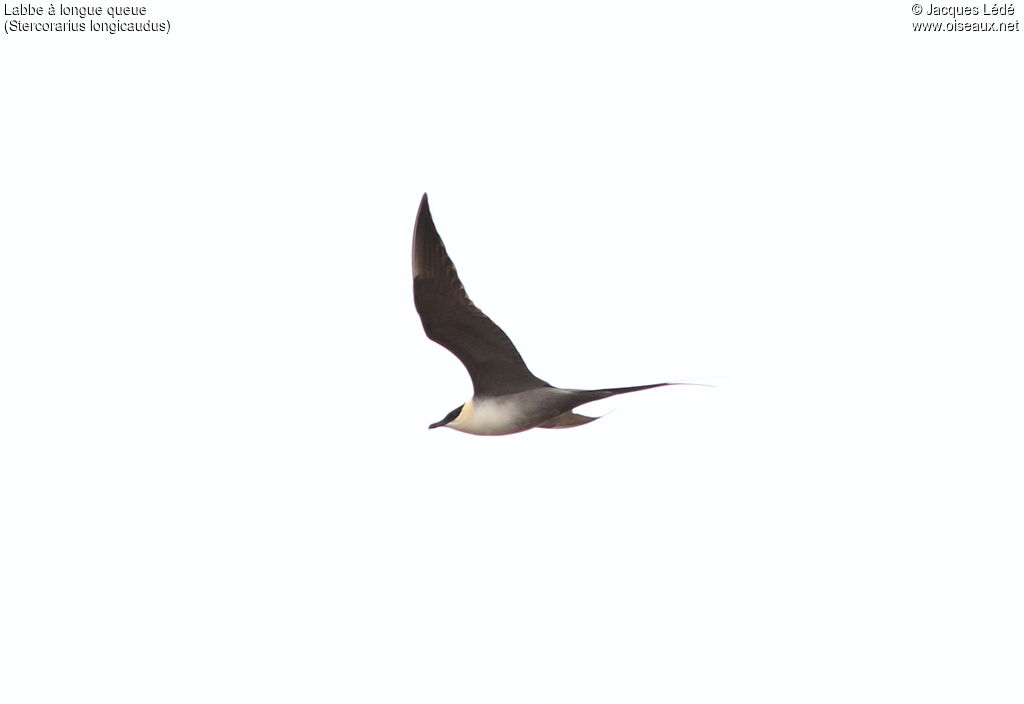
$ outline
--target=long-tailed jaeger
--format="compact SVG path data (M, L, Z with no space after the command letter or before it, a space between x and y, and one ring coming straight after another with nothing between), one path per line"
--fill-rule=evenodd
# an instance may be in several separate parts
M564 389L551 386L531 372L507 335L470 300L447 253L433 221L425 193L420 204L414 228L412 260L414 301L427 337L450 351L463 363L472 380L474 393L471 399L428 428L446 427L476 435L503 435L521 432L533 428L565 428L579 426L598 419L572 412L577 406L613 396L673 384L669 382L636 386L593 390Z

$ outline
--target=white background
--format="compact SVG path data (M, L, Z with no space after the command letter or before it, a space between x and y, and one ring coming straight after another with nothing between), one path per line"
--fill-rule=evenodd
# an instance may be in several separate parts
M1024 696L1021 341L1022 35L912 33L910 3L331 3L154 3L151 16L172 21L171 35L11 35L2 37L0 335L0 698L5 702L583 702L1020 702ZM485 439L427 427L471 394L459 361L424 337L412 304L409 259L414 212L423 191L471 297L509 333L536 374L557 385L590 388L688 379L717 385L652 390L602 403L611 416L582 428Z

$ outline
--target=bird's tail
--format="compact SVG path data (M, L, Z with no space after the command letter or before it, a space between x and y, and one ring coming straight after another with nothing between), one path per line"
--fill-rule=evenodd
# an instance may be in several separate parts
M636 386L613 388L594 390L589 393L596 394L595 398L606 398L617 395L670 385L670 383L665 382L661 383Z
M622 394L671 385L688 385L707 386L702 384L679 382L662 382L662 383L634 386L581 391L577 392L581 397L587 399L580 404L603 399Z

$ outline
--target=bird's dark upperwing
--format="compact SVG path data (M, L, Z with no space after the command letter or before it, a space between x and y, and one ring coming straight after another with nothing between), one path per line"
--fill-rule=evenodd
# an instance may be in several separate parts
M433 222L425 193L418 211L414 232L412 264L415 305L427 336L453 353L465 366L471 378L476 396L497 396L548 385L531 373L507 335L469 300Z

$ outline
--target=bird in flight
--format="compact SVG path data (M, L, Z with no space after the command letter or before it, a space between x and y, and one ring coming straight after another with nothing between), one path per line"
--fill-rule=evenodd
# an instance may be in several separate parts
M566 428L580 426L598 419L573 412L577 406L620 394L644 390L674 384L669 382L627 387L587 390L565 389L552 386L532 373L507 335L469 299L433 222L426 193L420 204L414 228L412 259L414 302L427 337L447 349L463 363L472 380L474 392L471 399L453 410L428 428L446 427L474 435L506 435L534 428Z

